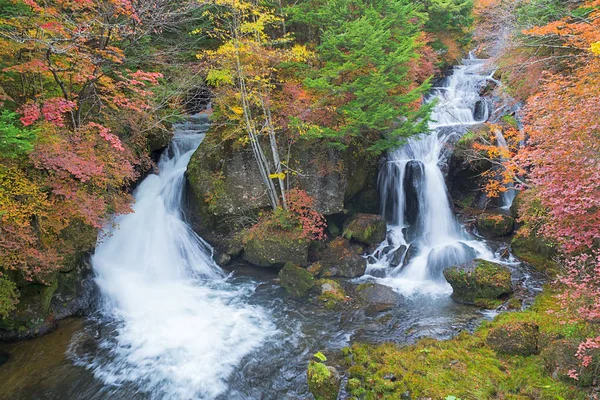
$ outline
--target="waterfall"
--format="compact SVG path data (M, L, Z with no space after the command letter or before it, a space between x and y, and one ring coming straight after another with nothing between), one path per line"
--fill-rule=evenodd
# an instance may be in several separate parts
M427 101L436 101L430 125L430 132L410 139L402 148L388 154L387 161L379 176L383 213L388 221L388 236L371 257L367 273L381 278L381 282L409 295L416 292L445 293L451 290L442 273L445 268L469 261L476 257L491 259L493 254L485 244L474 239L465 231L453 215L441 167L448 157L447 144L449 140L462 136L470 126L486 122L490 113L490 106L479 94L491 75L484 72L484 61L471 56L462 65L455 68L453 74L442 81L440 86L434 87Z
M504 186L508 189L506 191L501 193L502 208L506 209L510 209L516 196L516 191L512 183L511 184L507 184ZM504 149L509 149L507 142L502 132L499 128L496 132L496 139L499 146Z
M224 272L214 263L210 246L195 234L182 217L182 199L187 165L209 126L206 117L199 116L187 122L176 125L174 139L159 161L159 172L144 179L134 193L133 213L117 217L105 240L98 244L92 261L102 296L102 324L115 326L114 334L99 346L109 353L109 361L92 361L88 367L93 369L95 376L111 386L139 385L138 391L149 393L152 398L185 399L212 399L225 391L227 378L245 355L257 348L275 328L263 309L247 304L243 299L252 292L253 287L228 283Z

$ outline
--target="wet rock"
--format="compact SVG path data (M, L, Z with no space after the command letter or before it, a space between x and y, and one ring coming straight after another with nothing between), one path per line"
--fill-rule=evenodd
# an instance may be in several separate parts
M88 259L78 265L75 269L67 273L58 273L57 278L58 286L51 301L51 312L56 320L60 320L72 316L82 314L91 307L97 295L97 287L94 281L94 275L91 264Z
M272 236L258 238L258 237L251 238L246 244L243 255L244 260L256 266L263 267L276 267L284 264L290 262L297 265L304 266L308 266L308 260L309 242L305 240L294 239L283 236L270 235Z
M385 239L387 228L386 222L381 215L374 214L357 214L348 221L345 227L343 236L348 239L351 239L362 243L369 246L374 246L379 244Z
M390 288L390 287L375 283L366 283L358 286L355 290L355 300L365 305L368 310L377 312L381 312L389 310L397 306L400 299L399 295Z
M423 164L419 161L413 161L408 162L405 168L404 186L405 196L405 221L412 225L414 225L417 221L420 206L419 202L424 172Z
M330 279L319 279L316 283L318 290L319 294L317 298L317 301L328 309L333 309L344 304L347 300L347 297L345 291L337 281Z
M362 250L351 245L349 241L343 238L336 238L329 243L321 261L323 267L320 276L325 277L337 277L354 278L364 275L366 268L366 260L358 253Z
M404 260L407 255L407 246L403 245L402 244L399 248L392 253L391 258L388 257L389 261L391 267L395 268L402 264Z
M405 257L403 261L403 265L404 267L408 265L418 254L419 250L417 246L413 244L410 244L406 253Z
M542 349L541 354L545 369L555 379L559 379L566 382L584 387L600 384L600 376L597 374L600 369L600 350L591 351L592 361L589 366L585 367L581 365L581 359L576 357L579 345L579 341L571 339L559 339L551 342ZM572 379L568 371L576 371L578 374L578 380Z
M513 231L515 223L513 217L506 215L494 213L484 213L477 216L475 224L478 232L482 237L491 238L499 237L508 235Z
M511 242L511 250L513 254L521 260L533 266L537 271L552 274L559 270L558 264L553 259L556 255L556 249L540 237L532 234L533 235L525 236L519 235L515 236Z
M280 283L292 297L299 298L305 297L315 285L315 280L312 274L304 268L299 267L291 263L286 263L284 267L280 271L278 275L280 280Z
M341 376L335 367L328 366L321 362L314 361L310 361L308 367L307 376L309 389L316 400L336 400L340 389L341 381Z
M496 352L511 355L517 355L526 356L538 354L539 326L535 323L516 321L514 322L508 322L493 328L489 332L486 341L489 346Z
M427 261L429 278L433 280L443 280L443 270L454 265L459 265L472 261L476 256L476 252L470 247L462 243L455 245L447 246L440 248L434 249L428 254Z
M511 273L509 269L501 265L483 260L477 259L473 261L459 266L454 266L443 271L443 275L453 288L452 298L459 303L469 304L473 305L484 300L492 300L507 296L512 293Z
M225 266L231 262L232 258L229 254L218 252L215 255L215 259L216 263L220 266Z

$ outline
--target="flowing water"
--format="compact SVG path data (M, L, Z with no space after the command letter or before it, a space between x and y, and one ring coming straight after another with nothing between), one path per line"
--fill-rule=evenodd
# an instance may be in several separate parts
M202 116L175 127L175 137L159 163L160 173L148 176L135 191L134 213L118 217L97 249L93 261L101 296L97 312L88 318L62 322L58 330L39 339L0 346L0 361L9 358L0 368L0 399L84 399L89 400L122 399L228 399L310 399L305 377L307 361L320 349L330 355L356 341L375 343L391 341L407 345L422 337L451 338L463 330L472 331L482 319L494 316L451 301L448 287L440 273L444 266L477 257L494 258L494 253L482 242L468 235L452 215L440 166L447 156L446 143L465 132L466 127L487 119L487 105L477 94L486 77L481 60L469 59L432 92L437 101L431 133L410 141L405 147L390 155L380 180L390 231L388 239L375 251L368 269L369 279L376 279L406 294L397 308L376 315L350 306L341 310L327 310L317 305L293 301L275 281L275 272L235 266L235 272L227 273L213 263L210 247L190 229L181 210L185 168L209 125ZM516 270L513 277L536 290L539 283Z
M447 192L442 167L450 154L449 142L458 140L472 126L486 122L490 114L488 102L479 95L493 73L485 70L485 61L470 56L433 90L428 101L435 101L429 133L410 139L405 146L388 155L386 164L380 173L379 184L383 201L382 207L389 226L388 236L371 257L367 274L378 277L380 282L408 295L419 293L446 295L452 292L441 273L447 267L464 263L477 258L494 259L495 255L485 244L468 234L458 222L453 214Z

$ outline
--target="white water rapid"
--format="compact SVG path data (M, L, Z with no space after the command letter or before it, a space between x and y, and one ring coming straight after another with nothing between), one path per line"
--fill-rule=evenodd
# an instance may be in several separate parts
M462 136L470 126L486 122L489 117L489 106L480 96L480 91L491 77L491 73L485 73L485 61L471 57L455 68L453 74L444 80L440 86L433 88L429 101L437 101L432 116L429 133L410 139L405 146L387 155L387 165L380 171L379 184L383 201L383 211L388 221L388 236L371 257L366 273L380 278L381 283L388 285L407 295L417 293L446 294L452 291L441 273L447 267L467 262L475 258L493 259L494 255L484 243L470 236L457 221L452 212L441 167L448 157L447 144L449 140Z
M160 174L147 176L134 193L135 201L133 213L116 218L107 238L97 246L93 264L102 296L103 323L116 326L113 334L101 342L101 347L110 353L109 360L91 361L88 367L94 370L94 375L112 387L133 386L135 391L147 393L152 399L213 399L227 389L226 379L245 356L258 347L275 328L263 309L249 305L243 300L254 290L252 286L233 286L212 259L211 249L185 222L181 211L186 168L191 156L202 140L208 127L206 117L199 117L186 123L175 126L175 136L159 162Z

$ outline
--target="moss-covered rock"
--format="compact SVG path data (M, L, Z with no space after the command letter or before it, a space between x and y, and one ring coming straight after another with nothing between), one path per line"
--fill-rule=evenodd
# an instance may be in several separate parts
M274 235L266 237L254 237L248 240L245 246L243 256L244 260L254 265L261 267L277 267L290 262L296 265L305 266L309 265L308 261L309 241L301 239L292 238L285 235Z
M466 304L475 304L485 299L498 299L512 293L512 288L511 273L509 269L501 265L483 260L477 259L472 262L459 266L454 266L443 271L444 276L453 288L453 292L452 296L455 301Z
M300 267L288 262L279 272L280 283L282 287L284 287L291 296L297 298L301 298L307 296L310 291L315 285L315 279L311 273L304 268Z
M20 339L43 334L54 328L54 320L50 312L50 306L53 295L58 287L58 281L56 278L46 284L34 283L24 287L19 288L20 295L19 302L7 318L0 319L0 340L9 340Z
M316 400L336 400L339 392L341 381L341 377L337 370L334 367L328 366L321 362L311 360L309 363L307 373L307 379L310 392L311 392Z
M337 281L330 279L320 279L315 282L318 288L319 296L318 294L317 301L321 304L325 306L325 308L331 309L336 308L342 305L347 301L347 297L345 291Z
M355 240L369 246L377 245L385 239L387 228L386 222L382 216L375 214L368 214L360 213L352 217L345 226L343 235L345 238Z
M356 287L354 296L356 301L363 304L368 311L382 312L389 310L397 306L400 300L400 296L389 287L379 284L370 282L370 283L361 284Z
M600 350L596 350L592 355L592 362L587 366L582 366L582 360L576 357L580 341L569 339L560 339L548 343L541 352L542 359L547 372L555 378L572 384L576 384L585 387L600 384ZM574 371L577 375L577 380L572 378L570 371Z
M502 324L491 329L488 334L486 342L489 346L497 352L505 354L526 356L538 354L539 327L536 323L517 321L513 321Z
M533 266L537 271L546 273L553 275L559 270L559 266L553 259L556 255L556 249L542 238L534 235L525 236L518 234L511 242L511 250L513 254L521 260Z
M514 230L514 220L511 216L494 213L481 213L476 219L476 224L477 232L482 236L486 238L494 238L508 235Z
M354 278L364 275L366 268L366 261L359 253L363 250L359 247L355 247L347 240L343 238L337 238L329 242L321 260L322 268L320 274L321 277L337 277Z

